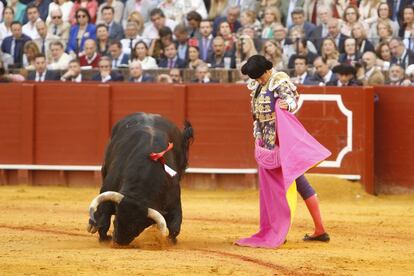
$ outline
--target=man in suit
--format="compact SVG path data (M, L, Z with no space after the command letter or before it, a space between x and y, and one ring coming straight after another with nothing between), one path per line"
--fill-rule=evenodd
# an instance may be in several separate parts
M213 50L212 54L208 57L207 62L210 66L212 68L224 68L224 59L230 59L230 68L236 68L236 64L234 55L225 52L225 48L224 39L220 36L218 36L213 39Z
M328 35L328 21L332 16L329 10L328 6L322 5L323 6L318 6L318 12L317 10L319 24L317 25L313 31L311 36L310 39L315 46L320 45L321 41L320 40Z
M315 29L315 25L311 23L305 21L305 16L303 8L297 7L291 12L292 22L293 24L288 28L290 29L296 26L301 28L304 31L306 39L310 39L311 36L314 29Z
M304 4L304 0L286 0L282 1L279 1L280 5L279 7L280 13L281 11L283 25L288 27L289 29L293 23L291 15L291 13L295 8L300 7L298 8L303 8Z
M325 59L319 56L314 60L313 64L316 72L314 76L313 81L320 85L321 86L330 85L337 80L337 78L335 74L331 71Z
M70 60L68 69L66 73L62 75L61 80L62 82L66 82L67 81L79 83L83 81L83 78L81 73L81 69L80 65L79 60L75 59L75 60Z
M217 83L219 82L213 79L212 80L207 64L202 63L196 67L195 76L197 77L193 80L191 81L194 83Z
M188 46L189 37L187 29L185 25L183 24L179 24L175 27L174 31L174 35L176 39L175 41L177 48L177 54L180 59L184 60L188 60L188 52L189 44Z
M89 40L86 40L84 46L84 50L81 54L79 58L79 62L81 67L85 67L96 68L98 67L99 61L101 56L96 52L97 48L95 40L91 39L87 39Z
M71 27L69 23L62 20L62 13L60 8L56 8L58 9L53 9L51 12L51 20L48 25L48 34L51 35L57 36L63 41L61 42L67 43L69 38L70 28Z
M15 21L11 23L11 29L12 35L5 38L2 42L1 49L3 53L7 53L11 55L13 58L13 62L15 66L20 67L21 67L22 63L23 53L24 44L28 41L32 39L22 33L22 26L20 22L16 21Z
M354 38L350 37L345 39L344 46L345 52L341 54L340 55L338 59L339 64L340 63L346 63L350 65L353 65L361 59L360 53L356 51L356 41Z
M137 42L141 41L142 39L139 34L139 31L138 26L136 22L131 21L129 22L128 22L125 28L125 38L121 39L122 49L123 53L130 55L131 55L131 50L133 51L134 48Z
M34 81L37 82L41 82L59 80L60 78L59 73L55 71L47 70L47 65L46 58L44 54L37 54L35 58L35 62L34 67L35 65L35 71L31 71L28 76L28 80Z
M208 20L202 20L200 24L200 31L201 37L198 41L198 44L200 52L200 58L205 62L207 62L207 58L212 54L213 35L212 34L212 22Z
M107 6L102 9L102 17L104 22L108 27L109 34L109 38L110 40L119 41L124 37L124 32L122 27L121 24L115 22L114 19L114 8L111 6Z
M129 68L129 77L128 81L131 82L135 83L154 82L154 78L150 75L143 74L141 63L138 61L134 61L130 63Z
M344 43L347 36L343 34L340 32L341 26L341 22L336 18L330 18L328 21L328 33L327 37L331 38L334 40L339 52L344 54ZM318 42L320 43L316 45L318 49L320 54L323 39Z
M362 59L365 68L364 69L365 71L363 83L365 85L384 85L385 81L384 75L382 74L381 70L377 69L376 66L377 58L375 53L373 52L367 52L363 54Z
M226 16L220 16L216 18L215 19L213 23L213 35L216 36L218 28L221 22L227 21L229 23L230 27L232 33L236 33L241 26L241 24L238 20L238 19L240 15L240 9L238 6L234 6L228 8Z
M39 18L43 21L46 21L49 11L49 6L52 1L50 0L37 0L33 1L28 1L30 2L26 4L29 6L37 7L35 8L37 9ZM30 21L30 16L27 12L23 18L23 22L24 24ZM23 4L23 0L18 2L22 2Z
M128 67L130 56L122 52L122 45L120 41L114 41L110 43L109 48L109 52L111 56L112 62L112 68L117 68Z
M305 56L297 55L294 61L294 77L291 78L292 82L298 85L318 85L318 83L313 80L313 76L308 73L308 64L307 57Z
M295 60L297 56L303 56L307 58L307 64L313 64L313 62L318 55L308 50L307 46L307 42L308 40L304 38L300 38L302 39L298 39L295 43L291 45L293 48L296 54L292 54L288 62L288 67L289 69L293 69L295 65Z
M186 61L179 58L177 54L177 51L175 43L170 43L170 44L164 47L164 53L165 57L160 60L158 64L159 67L164 68L185 68L186 66Z
M99 73L96 75L92 77L92 81L98 81L103 83L115 81L123 81L124 79L123 75L119 73L112 71L111 63L111 59L108 57L104 56L100 58L99 65Z
M40 36L36 39L34 41L38 47L41 53L45 55L49 61L51 59L50 44L55 41L60 41L60 39L58 36L48 33L47 26L44 21L38 21L36 24L36 28L39 35ZM64 47L65 49L65 45L63 43Z
M390 50L392 55L391 63L395 63L401 65L404 69L408 67L408 65L413 64L414 62L414 52L406 48L403 42L400 38L393 38L389 43Z

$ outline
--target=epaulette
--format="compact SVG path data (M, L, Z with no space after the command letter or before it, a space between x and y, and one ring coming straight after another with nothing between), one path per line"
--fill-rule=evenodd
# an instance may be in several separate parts
M291 81L289 76L284 72L275 72L277 73L273 73L269 81L268 89L271 91L273 91L279 87L280 85L285 84L293 91L296 91L296 87Z

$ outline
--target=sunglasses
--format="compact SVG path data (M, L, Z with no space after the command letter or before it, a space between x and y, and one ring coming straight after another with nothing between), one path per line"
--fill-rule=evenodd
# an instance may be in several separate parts
M63 17L61 16L53 16L52 19L61 19Z

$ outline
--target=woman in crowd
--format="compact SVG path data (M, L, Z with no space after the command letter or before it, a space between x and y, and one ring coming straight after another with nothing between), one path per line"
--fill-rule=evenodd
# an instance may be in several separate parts
M330 38L325 38L322 43L321 50L321 55L326 61L330 68L332 68L338 64L339 52L336 45L334 40Z
M390 68L392 56L389 44L387 43L389 42L383 41L385 42L380 42L375 51L378 59L377 60L377 65L381 68L383 72L388 72L389 68Z
M246 10L242 12L240 16L240 22L242 26L243 27L244 27L248 26L253 28L257 34L260 34L261 30L261 25L260 21L257 20L257 16L255 11L251 10Z
M393 36L393 32L392 27L389 22L390 21L382 20L377 22L377 39L374 40L374 43L377 45L382 42L386 42L387 43L391 40Z
M158 60L164 57L163 49L168 45L172 43L174 43L173 40L173 35L172 31L169 27L165 26L166 27L162 27L159 31L159 38L152 40L148 52L148 54L157 60Z
M263 54L268 60L272 62L273 66L274 69L278 70L282 70L285 68L285 64L287 64L287 60L285 63L282 56L282 51L276 41L272 40L268 40L264 43L263 50Z
M235 46L237 40L234 34L235 33L232 33L229 23L226 21L224 21L220 23L218 27L217 36L222 36L225 42L225 52L232 55L235 53L236 44Z
M343 22L341 30L342 33L347 36L351 36L351 32L354 25L359 22L360 18L359 9L352 5L349 5L345 10L342 18ZM368 26L364 23L363 24L365 29L368 30Z
M306 39L304 29L299 26L295 26L291 28L289 32L289 37L292 42L293 52L296 52L296 49L295 42L300 40L301 39ZM306 46L310 52L317 54L317 50L314 44L309 40L307 40L307 42Z
M109 50L108 52L109 44L109 34L108 27L104 24L98 24L96 27L96 37L97 37L96 41L97 47L97 51L100 55L101 56L109 56Z
M379 22L383 22L386 21L392 28L392 36L398 36L399 26L398 22L395 22L390 19L390 9L387 3L381 3L378 5L377 12L378 16L374 22L372 23L369 31L368 34L369 39L375 43L373 44L377 44L379 40L378 37L377 26Z
M26 5L22 3L18 0L9 0L8 3L7 7L9 7L13 9L14 13L14 17L13 21L18 21L23 24L23 20L26 10Z
M139 61L141 64L142 70L158 69L158 66L156 61L153 57L149 56L148 52L149 50L147 45L144 41L140 41L135 44L134 49L132 55L132 60L135 61Z
M62 21L64 22L68 22L69 20L69 15L70 15L74 4L72 1L68 0L55 0L49 4L48 16L46 20L46 21L48 24L51 20L51 11L55 10L56 9L60 9L62 14Z
M0 41L1 41L5 38L12 35L11 30L11 23L13 22L14 14L14 10L11 8L10 7L6 7L3 11L3 22L0 23Z
M255 47L254 42L249 35L242 35L238 38L237 42L236 51L236 61L240 66L237 67L239 68L241 67L240 63L242 63L252 56L257 54L257 50Z
M403 40L404 44L407 49L413 50L414 46L414 38L413 34L414 30L414 6L406 6L403 11L403 21L402 19L403 24L400 29L399 32L398 36Z
M262 21L262 29L261 38L264 39L273 39L274 37L273 29L276 23L280 23L281 22L281 18L279 10L275 7L267 7L264 12L264 15Z
M356 41L357 49L361 56L362 56L362 54L368 51L374 52L376 50L375 49L372 43L367 39L366 32L361 22L357 22L357 23L353 25L351 32L351 37L353 37Z
M23 68L27 70L34 70L35 68L34 63L35 65L35 59L36 55L40 54L40 51L37 45L34 41L29 41L27 42L26 42L23 48Z
M72 55L78 56L76 55L83 51L84 43L86 39L92 39L96 40L96 26L91 23L91 18L87 9L81 8L76 11L76 24L71 27L67 48L68 52Z
M377 20L378 16L377 10L381 0L361 0L359 7L360 20L365 23L369 26Z
M158 8L160 8L163 12L166 18L168 18L174 21L178 24L182 23L184 19L185 14L182 6L180 1L172 0L163 0L158 4Z
M193 46L189 46L188 51L188 62L187 67L190 69L196 69L198 65L204 63L202 59L200 59L200 52L198 47L194 45Z
M75 15L77 15L77 12L80 8L85 9L88 11L89 18L89 22L91 23L95 23L96 21L97 12L98 4L96 0L75 0L70 13L69 18L70 22L72 25L77 24L77 18L75 18Z
M102 22L103 20L102 15L102 11L103 7L108 6L109 6L113 7L114 11L114 21L117 23L121 24L123 14L124 10L124 5L122 1L116 0L106 0L104 1L99 1L100 4L97 13L97 17L96 22Z

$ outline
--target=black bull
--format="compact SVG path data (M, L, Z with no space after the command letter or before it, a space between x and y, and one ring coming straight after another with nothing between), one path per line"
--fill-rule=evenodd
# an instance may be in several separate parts
M92 202L90 208L90 216L88 231L92 233L98 231L100 241L111 240L107 233L110 227L111 216L115 214L113 237L114 242L124 245L128 244L144 230L155 222L164 235L168 235L169 239L175 242L182 223L182 215L180 191L180 180L184 173L188 163L188 157L189 145L193 138L193 130L189 122L185 122L185 126L182 132L172 123L159 115L141 113L137 113L128 116L118 122L113 128L111 138L106 150L104 163L102 169L103 184L99 194ZM169 144L173 142L173 148L165 153L163 157L155 161L150 158L151 153L158 153L166 150ZM166 173L163 162L178 173L174 177Z

